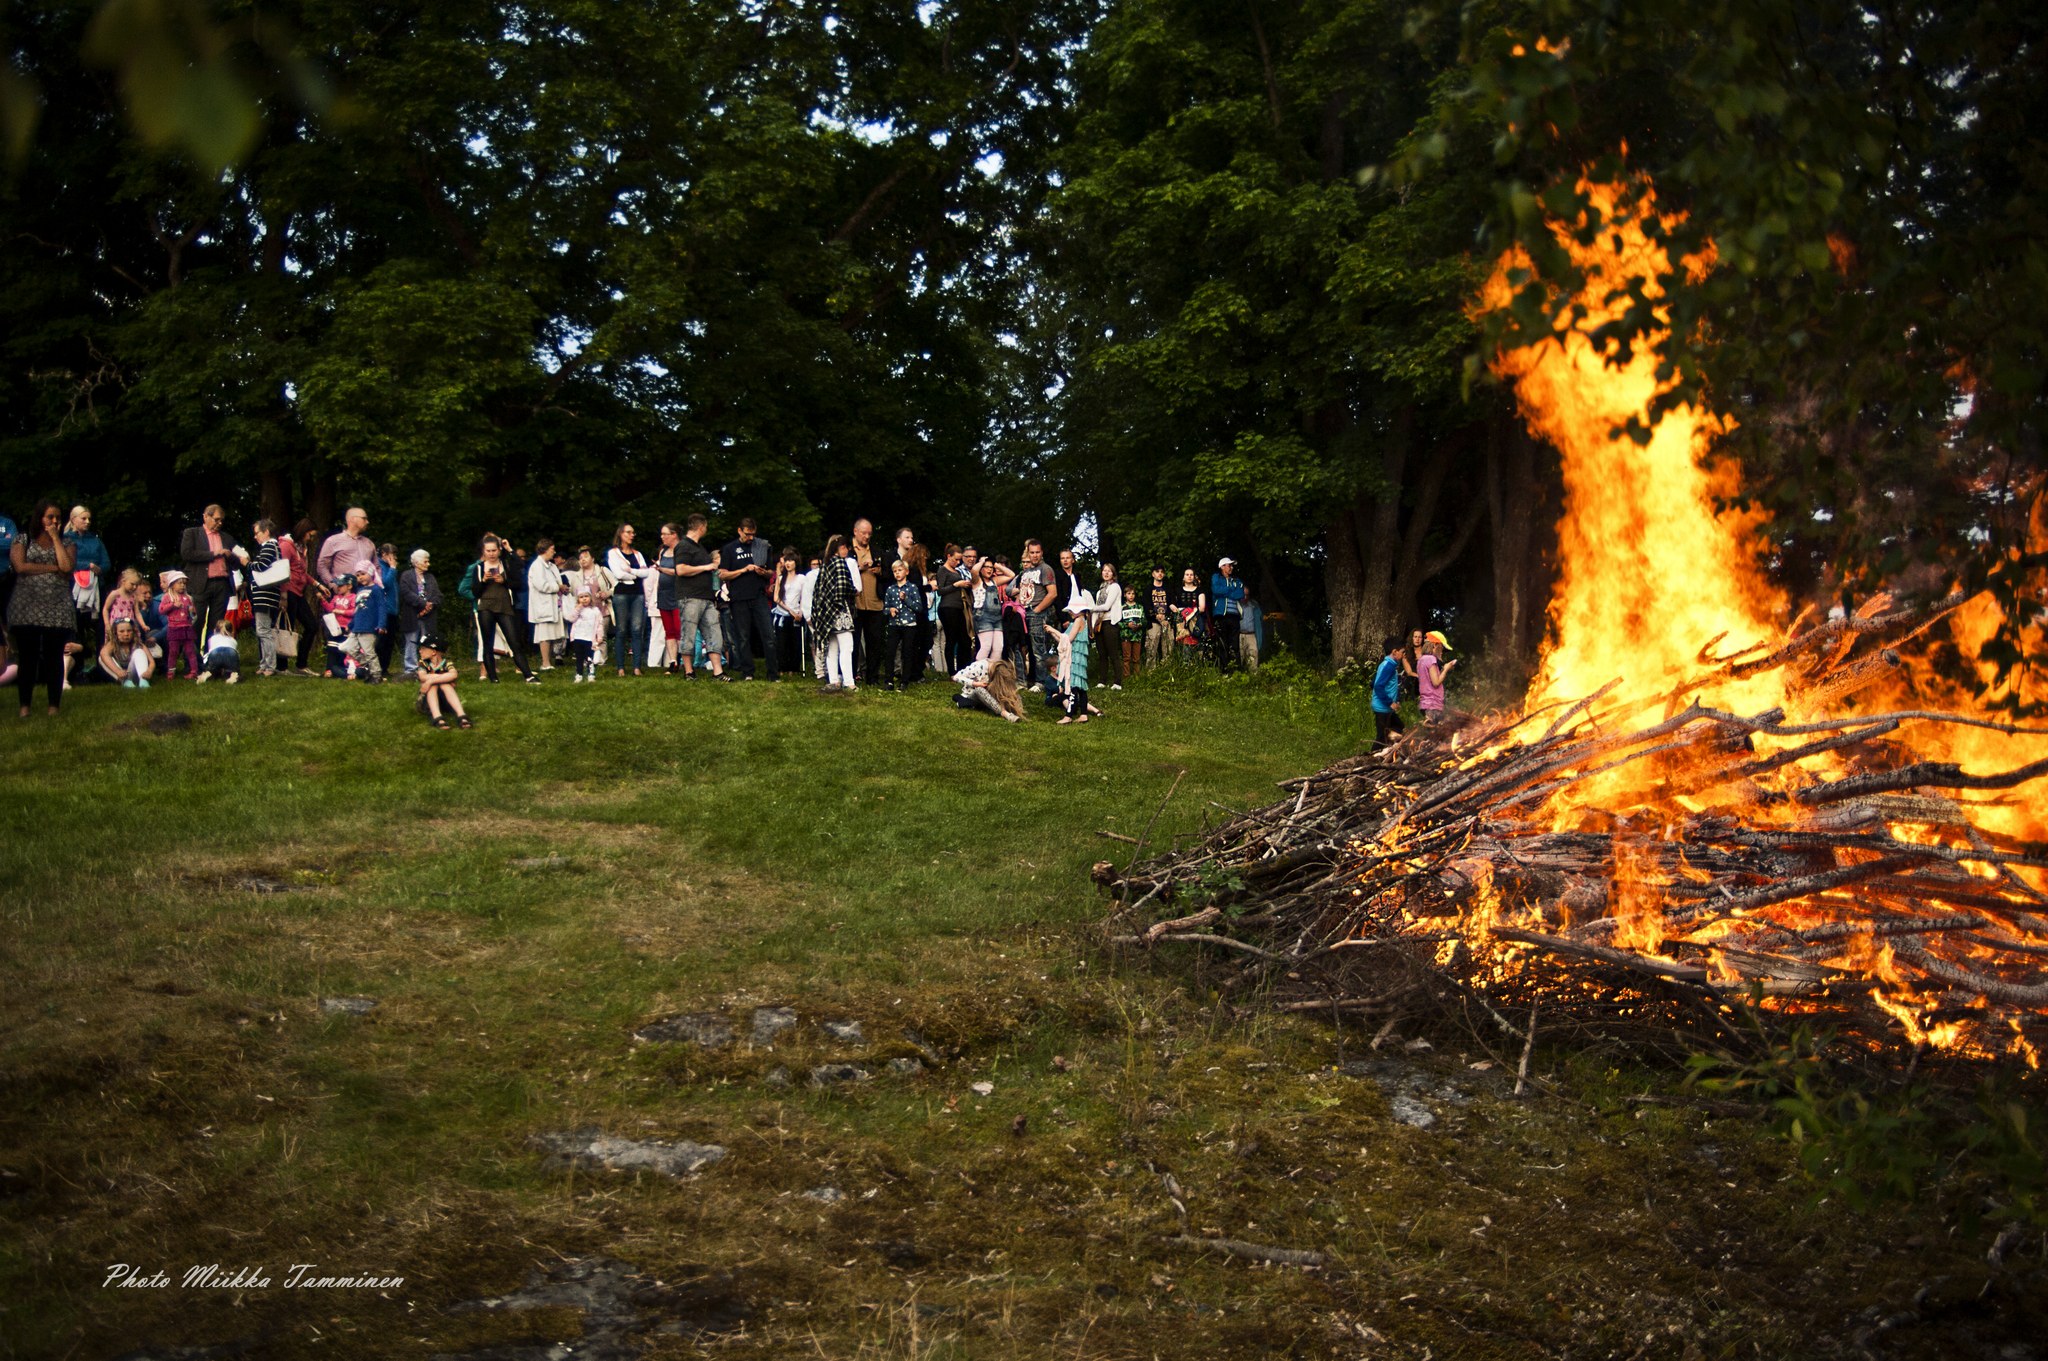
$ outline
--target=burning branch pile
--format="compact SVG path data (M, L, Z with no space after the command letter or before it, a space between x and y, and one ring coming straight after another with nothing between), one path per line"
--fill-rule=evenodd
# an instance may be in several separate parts
M2048 846L1997 829L2017 809L2013 792L2048 773L2048 758L1981 771L1914 754L1913 733L1967 728L2040 750L2035 731L1962 713L1904 709L1789 721L1783 706L1746 714L1700 701L1699 694L1772 671L1801 713L1833 703L1901 665L1898 648L1961 601L1923 611L1871 609L1803 631L1782 647L1712 660L1695 676L1650 698L1609 699L1613 687L1564 707L1413 732L1389 749L1286 783L1287 798L1219 825L1184 850L1096 876L1119 896L1111 933L1129 944L1193 943L1230 952L1238 981L1277 980L1280 1004L1293 1010L1390 1011L1412 1004L1414 992L1453 982L1499 1010L1542 1002L1547 1012L1640 1008L1643 998L1688 995L1717 1014L1733 999L1869 1022L1919 1043L2033 1054L2048 1016Z

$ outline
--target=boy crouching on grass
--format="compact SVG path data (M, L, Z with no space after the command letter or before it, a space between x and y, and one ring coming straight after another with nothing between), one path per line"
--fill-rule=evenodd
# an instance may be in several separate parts
M427 717L434 727L445 730L451 727L446 713L453 713L458 727L465 729L474 727L456 693L457 670L444 656L441 640L430 634L421 637L417 643L419 692L415 705L416 710Z

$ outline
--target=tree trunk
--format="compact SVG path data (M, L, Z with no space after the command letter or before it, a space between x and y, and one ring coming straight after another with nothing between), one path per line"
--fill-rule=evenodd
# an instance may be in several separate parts
M324 535L338 526L338 492L335 475L330 471L323 471L312 476L308 493L307 516L318 531Z
M1546 492L1538 472L1539 445L1511 415L1498 420L1486 447L1485 498L1491 532L1493 595L1493 620L1488 649L1496 662L1525 676L1532 672L1535 655L1543 635L1548 589L1544 549L1545 527L1549 521Z
M289 534L292 526L290 480L284 468L266 468L260 471L260 513L263 518L270 520L279 534Z

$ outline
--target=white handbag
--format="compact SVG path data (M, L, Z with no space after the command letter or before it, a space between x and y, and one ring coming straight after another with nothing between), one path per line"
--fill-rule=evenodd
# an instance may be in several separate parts
M269 566L256 571L252 575L252 584L259 587L276 585L286 581L290 575L291 564L281 557Z

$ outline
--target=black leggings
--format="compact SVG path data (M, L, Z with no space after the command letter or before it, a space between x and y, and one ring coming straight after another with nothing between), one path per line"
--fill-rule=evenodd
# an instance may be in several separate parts
M64 647L72 635L69 629L31 625L15 625L9 631L18 669L16 681L21 708L27 709L31 705L34 689L39 679L45 684L49 708L55 710L60 706L64 676Z
M497 680L497 669L495 647L495 634L502 629L508 641L516 665L522 676L530 677L532 673L526 658L523 639L512 615L501 611L480 610L475 614L481 639L485 673L490 680Z
M289 616L295 624L299 640L296 656L290 662L299 670L307 669L313 650L324 636L321 624L307 596L303 593L295 594L289 592L284 596ZM278 662L279 669L285 669L286 659L279 657Z
M1376 729L1376 734L1372 749L1376 751L1392 745L1405 730L1406 725L1397 713L1375 709L1373 713Z

